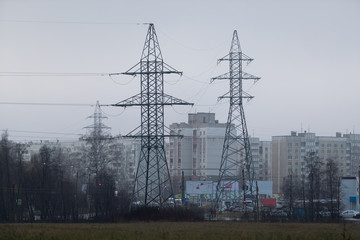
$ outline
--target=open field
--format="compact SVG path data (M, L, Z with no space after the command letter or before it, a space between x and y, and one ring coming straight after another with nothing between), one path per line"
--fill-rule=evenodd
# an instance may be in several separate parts
M360 239L360 224L354 223L339 224L305 223L256 223L234 222L139 222L135 223L97 224L82 223L84 224L51 224L47 223L5 224L0 224L0 240L57 240L106 240L125 239L132 240L136 239L143 240L174 239L196 239L217 240L222 239L226 240L239 239L266 239L287 239L285 240L298 239L328 240L335 239Z

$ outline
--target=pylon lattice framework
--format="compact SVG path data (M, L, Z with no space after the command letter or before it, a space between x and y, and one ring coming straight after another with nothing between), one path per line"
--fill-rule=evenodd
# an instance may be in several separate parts
M243 80L251 80L258 81L260 78L244 72L242 70L243 62L249 63L254 60L242 53L237 33L235 29L233 36L229 54L218 60L218 62L229 61L229 72L211 79L211 81L218 80L229 80L230 86L229 92L220 97L220 99L227 98L229 99L230 103L223 147L219 172L219 176L216 191L216 198L214 202L214 208L218 207L218 203L222 199L230 198L225 194L225 189L235 184L238 188L240 194L241 191L244 198L246 194L252 194L252 190L254 178L253 164L248 133L243 106L243 99L251 99L252 97L242 89Z
M100 105L98 100L96 103L94 114L87 118L93 118L93 124L84 128L88 129L88 135L82 137L81 139L86 141L86 143L90 146L88 158L89 162L88 163L88 169L89 173L96 173L105 166L106 158L106 154L104 151L104 147L108 142L111 138L108 130L111 128L102 123L102 119L106 119L107 117L102 115Z
M164 82L163 80L164 74L183 74L163 62L163 60L154 26L150 24L148 30L140 62L123 74L128 75L141 75L141 93L113 105L122 107L133 106L141 106L141 127L140 134L134 137L141 137L141 145L140 156L137 168L133 194L132 202L139 201L141 205L150 206L148 205L165 206L168 199L173 196L173 193L169 171L166 159L164 140L166 136L164 132L164 105L193 105L184 101L166 94L164 94Z
M90 129L90 136L91 134L93 138L99 138L100 141L102 139L100 139L102 135L107 135L106 130L110 129L111 128L102 123L102 119L106 119L108 117L103 116L101 111L99 101L97 101L95 106L95 110L93 115L92 115L87 118L92 118L94 119L94 123L91 125L84 128Z

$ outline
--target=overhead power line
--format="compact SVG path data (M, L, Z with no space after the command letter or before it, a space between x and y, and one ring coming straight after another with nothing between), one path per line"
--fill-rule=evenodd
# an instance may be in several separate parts
M8 19L0 19L0 22L20 23L30 23L49 24L79 24L92 25L90 24L97 25L147 25L150 23L146 23L126 22L104 22L84 21L59 21L39 20L26 20Z
M114 75L119 73L103 73L105 72L99 73L86 73L82 72L78 73L71 72L73 73L59 72L0 72L0 76L109 76Z
M12 130L10 129L6 131L9 131L7 132L26 133L45 134L62 135L67 135L80 136L83 134L67 133L51 132L36 131L32 131L16 130Z
M0 102L0 105L28 105L51 106L87 106L92 107L96 105L94 104L85 104L67 103L35 103L17 102Z

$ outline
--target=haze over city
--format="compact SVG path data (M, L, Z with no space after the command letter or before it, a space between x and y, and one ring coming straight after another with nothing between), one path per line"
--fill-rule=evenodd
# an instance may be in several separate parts
M359 92L360 38L360 4L357 0L339 1L195 1L180 1L173 3L166 1L45 1L41 0L25 1L14 1L0 0L0 103L0 130L9 129L10 138L16 141L59 140L75 139L85 132L84 127L91 124L91 119L87 119L93 112L97 100L102 104L113 104L137 94L140 88L139 77L108 74L125 72L139 61L149 23L154 23L163 57L165 62L179 71L183 71L183 76L165 75L165 92L196 105L167 107L165 111L165 122L167 126L174 122L187 122L187 113L202 112L214 112L219 122L227 122L228 101L216 99L227 92L229 88L228 81L218 81L210 84L210 79L228 71L228 62L217 64L217 59L228 54L233 31L237 30L243 52L255 60L243 70L262 79L255 84L249 81L243 88L255 98L245 104L245 114L250 135L269 141L271 136L289 134L291 130L315 132L319 135L333 135L337 132L360 132ZM140 125L140 109L136 107L126 108L102 107L103 113L109 118L103 123L112 128L112 134L126 134ZM26 105L30 103L42 103L47 105ZM70 105L51 105L59 103Z

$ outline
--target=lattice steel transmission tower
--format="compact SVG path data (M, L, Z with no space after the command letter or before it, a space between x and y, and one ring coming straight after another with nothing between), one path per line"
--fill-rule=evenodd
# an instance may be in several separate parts
M243 90L243 80L251 80L258 81L260 78L247 73L242 70L244 62L249 63L254 60L242 53L236 29L233 36L229 54L218 60L218 63L224 61L229 61L229 72L211 79L211 81L218 80L229 80L230 86L230 90L218 99L228 98L230 103L223 147L219 172L219 176L216 191L216 199L214 203L214 208L218 208L218 204L221 199L237 198L234 196L229 196L228 193L225 194L226 189L233 188L235 185L239 191L239 198L241 194L244 201L247 194L252 194L252 190L254 178L254 174L250 144L243 106L243 99L249 99L254 98Z
M109 131L110 127L103 124L102 120L108 118L105 116L103 116L100 107L99 100L96 103L94 114L87 118L93 118L93 124L85 127L88 131L87 135L82 137L81 139L86 141L86 143L89 147L87 150L87 168L90 174L99 172L99 170L104 168L106 164L107 160L106 146L107 146L111 138Z
M101 136L109 134L107 133L107 129L108 130L111 128L102 123L102 119L106 119L107 117L102 115L102 113L100 107L99 101L97 101L95 106L95 110L93 115L92 115L87 118L93 118L93 124L89 126L88 126L84 128L90 129L90 136L94 138L103 138Z
M121 107L136 106L141 106L141 118L140 133L134 136L141 138L141 147L134 188L132 202L140 202L140 205L150 206L148 205L165 206L168 199L173 196L171 181L165 153L164 138L171 135L165 135L164 128L164 105L193 105L184 101L164 93L164 74L169 74L173 73L182 75L182 73L167 65L163 60L154 26L153 24L149 24L149 26L140 62L123 74L128 75L140 75L141 85L141 93L113 105Z

